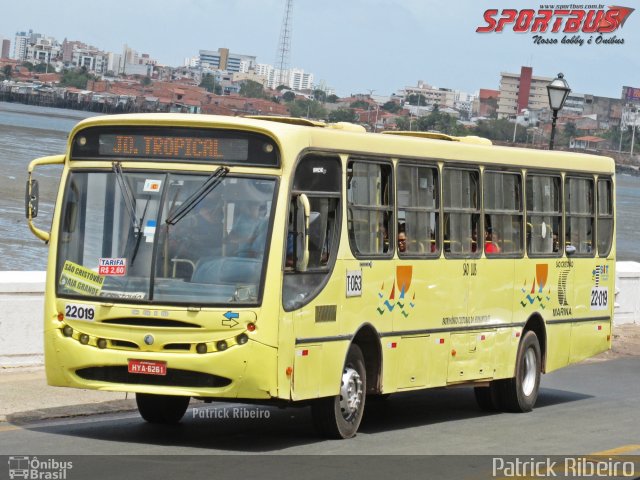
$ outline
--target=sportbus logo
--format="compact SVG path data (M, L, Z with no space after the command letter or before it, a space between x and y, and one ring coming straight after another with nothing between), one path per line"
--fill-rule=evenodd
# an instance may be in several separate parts
M483 16L485 24L477 27L476 33L500 33L506 31L512 31L518 33L532 33L534 44L575 44L581 46L585 43L589 44L624 44L624 39L615 35L611 36L604 34L611 34L622 28L634 9L620 6L606 6L599 4L578 5L574 4L560 4L556 5L541 5L537 10L531 9L487 9ZM541 34L558 34L556 33L570 34L574 35L565 35L560 41L554 37L546 37Z

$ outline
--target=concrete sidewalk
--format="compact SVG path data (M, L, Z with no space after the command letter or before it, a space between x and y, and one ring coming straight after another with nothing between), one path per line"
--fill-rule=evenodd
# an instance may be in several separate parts
M0 369L0 422L9 422L13 424L24 424L46 419L87 415L136 409L135 395L118 392L109 392L53 387L47 385L44 367L17 367Z
M47 385L45 376L44 367L17 367L0 369L0 422L7 422L17 425L35 422L47 419L89 415L103 413L136 410L135 395L122 393L52 387ZM612 350L586 361L604 361L625 356L640 356L640 325L630 324L615 326Z

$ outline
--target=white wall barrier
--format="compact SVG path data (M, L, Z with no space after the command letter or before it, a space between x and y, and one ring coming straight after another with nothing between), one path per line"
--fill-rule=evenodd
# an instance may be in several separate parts
M0 275L0 367L39 365L43 363L43 316L45 276L45 272L35 271L2 271Z
M0 271L0 367L9 367L33 365L41 365L43 361L43 295L45 283L45 272L31 271ZM640 262L618 262L616 266L616 284L614 324L640 324Z

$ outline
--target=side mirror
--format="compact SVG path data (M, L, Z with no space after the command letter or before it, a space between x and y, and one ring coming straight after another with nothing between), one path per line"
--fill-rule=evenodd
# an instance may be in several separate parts
M308 234L310 213L310 204L308 198L305 194L299 194L296 199L296 210L295 229L297 233L296 242L296 270L303 272L307 270L309 259Z
M25 199L25 215L27 219L31 219L36 218L38 213L39 199L39 185L37 180L30 177L26 184Z
M566 245L565 250L567 256L570 256L576 253L576 247L572 245Z
M28 178L26 186L25 203L25 214L28 221L28 225L33 234L48 244L51 234L47 231L42 230L35 226L33 219L38 215L39 197L39 190L38 181L32 177L33 172L36 167L46 165L64 164L65 160L65 155L55 155L36 159L30 162L28 168Z

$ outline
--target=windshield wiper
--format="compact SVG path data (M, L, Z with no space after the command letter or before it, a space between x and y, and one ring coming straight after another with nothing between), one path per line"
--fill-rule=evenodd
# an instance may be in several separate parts
M113 162L113 171L116 176L117 182L120 188L121 193L124 200L125 206L130 216L135 233L140 233L140 226L135 213L135 199L134 194L131 189L124 176L120 162Z
M209 194L214 189L218 186L229 171L229 168L221 166L213 172L195 192L189 197L185 201L177 210L167 217L166 223L170 225L174 225L180 221L185 216Z

